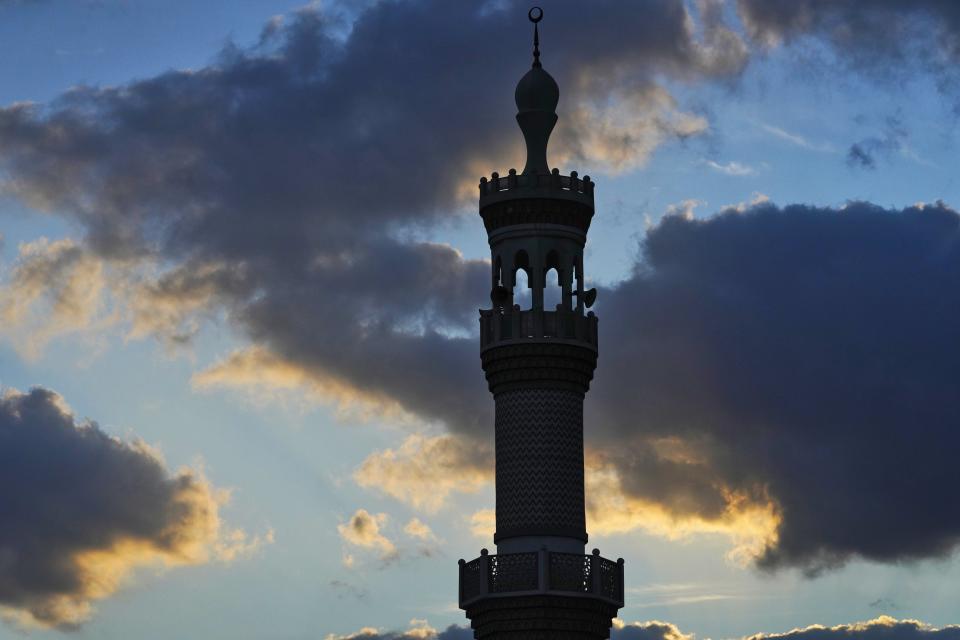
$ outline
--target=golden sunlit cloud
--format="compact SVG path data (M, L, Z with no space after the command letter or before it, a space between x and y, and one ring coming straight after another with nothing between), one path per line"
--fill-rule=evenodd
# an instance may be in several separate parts
M386 524L388 517L386 513L370 514L366 509L358 509L348 522L339 524L337 528L342 539L348 544L364 548L377 550L381 560L388 561L396 557L398 552L395 544L381 532L381 528ZM344 554L344 566L353 566L354 560L350 554Z
M451 493L476 493L489 484L493 478L492 453L454 435L444 435L432 437L415 434L406 438L398 448L374 452L368 456L354 473L354 479L362 487L375 489L425 512L434 513L445 505Z
M613 630L618 631L633 628L646 631L646 636L660 640L694 640L695 636L692 634L683 634L678 627L672 623L653 620L640 622L626 623L621 619L615 618L612 625Z
M221 264L217 262L193 263L162 272L148 262L116 279L114 289L125 304L125 310L129 320L128 338L156 337L168 348L187 346L201 328L201 320L215 315L212 310L219 303L224 291L240 290L246 275L243 266Z
M344 635L328 634L324 640L359 640L363 638L373 638L377 639L389 637L398 640L435 640L438 636L438 630L430 626L427 620L414 618L409 623L410 628L402 633L390 632L385 632L373 627L363 627L357 632Z
M871 620L831 626L816 624L801 628L796 628L784 633L760 633L749 636L743 640L773 640L802 639L807 637L820 639L833 637L840 638L885 638L934 636L944 631L947 637L955 637L954 633L960 633L960 625L950 625L938 628L916 619L898 619L885 614Z
M726 554L729 561L744 567L762 554L764 550L776 544L780 515L772 502L758 503L750 501L746 496L728 490L722 491L727 506L719 518L710 519L693 512L675 513L662 504L625 493L617 467L603 462L599 455L588 456L586 471L587 519L589 532L598 535L609 535L638 530L674 540L682 539L697 534L720 534L730 538L734 547Z
M432 541L437 539L431 528L416 517L413 517L404 527L404 532L410 536L418 539L422 541Z
M72 239L50 241L46 237L20 245L17 259L0 289L0 321L3 325L5 337L22 356L32 359L36 358L51 339L93 327L111 325L114 319L104 314L103 299L107 285L103 262Z
M200 390L221 389L243 390L245 398L260 404L278 402L306 407L315 404L334 404L340 419L365 420L380 417L402 423L410 422L414 419L401 409L398 403L388 398L360 390L332 375L324 375L315 370L309 370L277 355L263 346L252 346L234 351L225 358L206 369L194 374L191 380L193 387Z
M28 537L18 528L4 528L0 535L0 568L9 562L14 568L4 573L4 588L0 594L0 616L23 627L73 629L92 616L94 603L113 594L130 582L139 567L161 571L178 566L234 561L273 541L272 530L261 536L251 536L242 530L227 528L219 513L230 497L229 491L214 488L199 469L185 467L171 474L158 451L139 440L127 442L104 433L94 422L77 422L63 398L50 390L35 388L26 394L9 388L0 395L0 439L5 443L0 455L0 480L10 500L11 518L30 528Z
M484 509L473 513L469 517L468 521L471 533L476 537L486 541L492 540L496 529L496 515L494 509Z
M559 132L558 158L562 161L574 161L598 168L608 173L619 173L644 166L655 149L671 138L686 138L705 133L709 127L707 119L700 115L681 111L675 98L664 88L652 84L635 89L615 91L616 98L594 102L584 99L565 115L568 121Z
M136 569L145 568L161 571L175 567L205 564L214 561L228 563L255 552L265 545L273 542L273 531L253 537L241 529L226 529L218 512L228 499L228 493L213 489L204 477L185 469L178 474L176 481L179 488L171 506L181 516L168 524L156 539L121 537L107 548L79 551L70 557L71 571L78 577L79 585L70 592L51 595L25 603L26 607L0 607L0 615L24 628L75 628L90 618L93 612L93 602L109 597L130 582Z
M186 346L198 331L205 315L210 316L223 290L238 287L244 276L242 269L214 263L195 264L161 273L150 259L144 258L137 262L112 261L101 257L77 240L66 238L56 240L40 239L19 245L17 258L0 286L0 316L11 344L26 358L37 358L52 339L76 333L88 338L98 337L108 329L124 326L128 340L154 336L169 348Z
M676 541L700 534L722 535L731 539L732 546L727 559L744 567L776 543L780 516L772 501L759 502L735 491L720 489L726 507L718 517L702 516L695 508L679 511L657 501L632 494L624 489L619 469L595 451L586 456L586 485L588 530L595 535L609 535L639 530ZM493 483L494 469L491 453L478 450L472 443L454 435L428 436L415 434L406 438L398 448L374 452L367 457L353 475L360 486L377 490L424 512L434 513L447 504L454 493L477 493ZM683 464L701 464L706 453L676 438L664 438L650 444L660 459ZM469 516L468 526L473 534L483 540L491 539L495 526L495 511L491 509L479 511Z

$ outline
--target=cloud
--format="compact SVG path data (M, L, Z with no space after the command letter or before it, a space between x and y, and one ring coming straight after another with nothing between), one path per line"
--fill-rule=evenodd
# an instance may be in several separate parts
M749 637L749 640L822 640L840 639L873 640L918 640L922 639L937 640L955 640L960 637L960 626L951 625L941 628L937 628L917 620L907 619L900 620L887 616L882 616L868 621L827 627L820 625L814 625L780 634L757 634Z
M404 414L479 434L493 415L477 368L463 365L475 359L474 309L484 302L489 264L464 258L451 246L410 239L428 225L445 222L496 159L521 158L521 137L512 126L511 92L530 60L503 49L489 33L529 40L525 9L511 2L482 13L467 5L430 2L377 4L361 12L350 28L320 8L305 9L266 26L260 42L251 47L228 46L212 65L192 71L174 71L119 87L76 87L48 106L20 103L0 110L0 189L37 210L65 216L83 229L83 240L68 240L72 265L91 264L105 273L123 269L123 278L91 291L83 307L91 314L108 288L133 338L153 334L169 345L187 345L205 320L225 319L252 342L194 376L196 387L301 392L347 407L362 405L395 418ZM562 120L552 150L555 160L603 161L611 171L637 166L667 140L695 136L707 130L707 119L681 106L660 81L736 77L746 62L743 41L710 10L692 14L680 0L657 0L652 8L609 1L598 3L586 15L574 1L551 6L553 48L544 32L544 61L563 87ZM440 456L429 467L413 460L404 448L372 455L358 471L358 480L427 510L438 509L452 491L477 488L489 478L489 459L482 448L467 454L442 439L421 444ZM36 289L55 296L70 274L50 271ZM595 38L611 27L629 25L630 38ZM468 472L456 479L442 466L456 458ZM72 327L92 326L89 315L70 318ZM402 77L393 72L400 65L415 72ZM442 477L439 491L423 484Z
M740 640L955 640L960 637L960 626L949 626L937 628L920 621L907 619L899 620L885 615L872 620L829 627L814 625L784 633L760 633L745 637ZM325 640L396 640L416 638L426 640L456 640L472 638L473 631L466 627L452 626L442 632L438 632L423 621L414 620L408 632L385 632L369 627L348 635L328 635ZM675 624L655 620L629 623L615 618L610 634L611 640L694 640L694 634L684 634Z
M753 41L767 47L774 47L806 37L816 37L829 44L843 63L882 77L903 77L919 67L937 74L944 87L956 85L955 63L960 57L960 6L950 0L889 0L877 3L835 2L828 0L737 0L738 13L747 33Z
M474 536L485 541L492 540L495 532L496 526L495 521L496 517L494 509L484 509L475 512L469 516L469 524L471 532Z
M956 279L960 273L960 215L941 204L890 210L855 202L836 210L762 203L742 211L731 210L702 220L670 215L648 232L636 273L619 287L599 292L598 315L603 318L605 350L587 406L593 448L604 451L626 495L655 504L670 514L722 522L732 506L777 518L776 534L756 560L765 568L797 566L811 574L840 565L852 557L892 563L947 555L960 543L960 513L945 507L960 477L947 452L960 445L951 426L960 418L951 391L960 354L952 348L950 316L960 308Z
M472 640L474 636L471 629L452 625L443 631L439 631L429 626L426 620L413 619L410 624L410 629L404 632L390 631L382 631L372 627L364 627L358 632L344 635L328 634L324 640Z
M97 252L130 258L159 251L166 257L278 262L280 245L287 267L302 259L331 268L348 266L358 233L377 235L392 224L430 221L447 215L464 176L474 176L473 166L520 153L520 138L510 126L512 87L530 61L498 45L501 38L530 39L522 8L512 2L490 11L439 2L377 4L360 13L346 37L340 38L340 23L317 8L304 9L266 30L260 43L250 48L228 46L215 64L195 71L175 71L120 87L73 89L47 108L20 103L0 110L4 190L39 210L63 212L83 223ZM747 61L739 36L708 12L698 22L680 0L657 0L652 8L607 1L585 15L575 1L552 5L550 33L544 32L544 59L564 89L563 108L572 113L615 90L631 105L648 104L652 125L638 128L637 116L604 122L602 140L623 133L644 154L654 147L638 132L642 128L658 139L696 134L704 124L669 115L676 101L654 81L654 74L689 79L736 76ZM555 153L570 154L569 143L590 159L592 143L579 144L577 117L561 118ZM613 25L629 26L629 38L597 38ZM399 65L416 71L401 78L393 72ZM459 54L456 66L444 55L453 50ZM581 134L596 136L589 126Z
M477 427L488 423L491 408L480 393L465 397L460 391L483 379L477 370L460 367L473 353L473 309L483 304L490 269L485 260L465 260L453 247L414 239L432 225L445 224L476 191L476 176L505 159L521 160L522 142L513 120L512 90L530 60L500 46L501 38L529 41L526 8L510 1L485 10L435 1L375 4L363 9L347 28L340 17L314 6L269 23L254 46L229 45L211 65L190 71L175 71L117 87L76 87L47 106L19 103L0 109L0 190L37 210L65 216L82 229L84 254L134 273L111 285L133 337L155 334L168 345L186 345L206 320L224 320L252 341L255 350L234 354L195 379L199 386L250 386L249 364L269 361L267 387L291 388L300 371L308 373L307 388L335 401L373 400L374 409L400 410L429 421ZM562 114L552 151L555 162L573 158L618 171L641 164L665 141L699 135L709 127L705 118L683 107L664 85L670 79L690 81L736 78L746 64L745 44L711 3L694 12L682 0L658 0L642 6L605 0L584 13L575 1L551 4L551 25L542 42L545 63L563 87ZM599 38L613 26L626 31L623 38Z
M492 482L494 466L491 450L467 438L445 435L430 437L415 434L407 437L399 448L374 452L367 457L354 474L354 478L360 486L377 490L431 514L444 506L452 493L475 493Z
M675 99L665 90L657 86L624 91L614 91L610 94L600 93L601 99L594 101L586 101L564 116L570 120L570 128L562 129L557 137L561 150L559 155L566 162L571 161L615 173L644 166L654 150L671 138L685 139L706 133L710 127L705 116L679 110Z
M643 587L628 588L628 600L634 607L660 607L693 604L726 600L747 599L754 597L745 593L730 592L729 586L715 586L693 583L668 583L664 584L650 584Z
M364 548L378 550L381 561L388 562L397 557L398 551L395 544L381 532L381 528L386 522L388 517L384 512L374 515L363 509L358 509L347 523L340 523L337 528L342 539L348 544Z
M431 528L416 517L413 517L404 527L404 532L410 536L423 541L435 541L436 537Z
M640 530L670 539L683 539L694 535L717 534L729 537L733 545L727 556L736 565L748 565L769 548L776 546L781 516L771 499L735 493L730 489L721 489L718 495L709 473L676 469L669 461L649 452L641 458L634 448L625 452L622 458L607 458L603 453L593 453L588 459L586 467L586 506L588 531L594 535L611 535ZM715 511L705 505L714 500L723 502Z
M679 216L691 219L695 218L695 210L699 207L707 205L706 201L695 199L686 199L680 202L668 205L665 215L672 216ZM648 229L652 226L649 224Z
M756 174L756 169L748 165L736 161L732 161L722 164L712 160L705 161L707 166L717 172L730 176L747 176Z
M27 393L7 389L0 400L0 517L5 524L0 530L0 615L24 626L75 628L92 615L94 601L110 596L124 585L135 568L202 564L216 559L228 561L269 541L226 529L219 514L228 494L213 488L199 471L184 468L171 475L156 451L139 441L125 442L107 435L93 422L78 422L60 396L46 389L36 388Z
M677 626L671 623L657 621L635 622L628 625L619 619L615 619L611 632L611 638L617 640L694 640L693 634L683 634Z
M221 389L242 391L242 397L263 404L281 399L286 403L303 404L305 400L315 403L334 404L341 419L367 419L376 416L385 417L396 423L407 422L413 419L389 396L364 391L344 380L281 357L260 345L236 349L221 360L194 374L191 379L194 388L207 391Z
M109 324L109 319L104 317L102 301L107 285L102 261L87 251L77 242L67 239L53 241L42 238L34 241L20 244L17 259L0 291L0 318L6 328L4 337L22 353L31 358L38 356L44 346L53 338L87 328L95 324Z
M895 152L899 152L904 150L908 133L899 116L891 116L886 119L884 131L881 136L871 136L851 145L847 154L847 165L853 167L867 169L875 169L878 155L888 156Z
M768 133L779 139L786 141L801 148L828 153L836 153L836 149L828 143L815 143L798 134L790 132L778 127L767 124L760 124L761 128Z

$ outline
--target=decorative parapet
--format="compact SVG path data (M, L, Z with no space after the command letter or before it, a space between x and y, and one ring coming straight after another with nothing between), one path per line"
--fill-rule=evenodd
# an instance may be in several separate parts
M481 209L490 204L504 200L522 198L546 198L572 200L586 205L593 209L594 203L594 184L588 175L579 179L577 171L572 171L569 176L561 175L555 167L550 174L543 173L517 174L516 169L510 169L508 175L501 177L495 171L489 180L485 177L481 178L479 186Z
M534 309L522 311L515 308L513 311L480 310L481 338L481 350L491 347L514 343L519 341L526 342L539 340L557 342L573 341L596 350L598 337L598 321L596 315L591 311L585 315L575 310L563 310L549 311Z
M491 555L484 548L480 557L468 562L460 560L459 608L463 609L483 599L527 595L555 595L596 598L619 607L624 606L624 559L613 561L600 556L598 548L590 555L550 552L544 549L537 552Z

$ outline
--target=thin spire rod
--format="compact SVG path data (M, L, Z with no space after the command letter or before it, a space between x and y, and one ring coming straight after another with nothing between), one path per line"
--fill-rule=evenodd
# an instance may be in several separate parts
M543 19L543 11L540 7L536 6L528 11L528 17L531 22L534 23L534 45L533 54L534 58L532 68L541 68L539 42L538 23Z

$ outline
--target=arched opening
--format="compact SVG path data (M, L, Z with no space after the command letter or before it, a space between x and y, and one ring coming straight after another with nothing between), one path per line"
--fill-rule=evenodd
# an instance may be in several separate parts
M547 311L555 311L562 302L562 291L560 286L559 275L557 268L550 268L547 272L545 280L544 301L544 309Z
M581 311L583 309L581 296L583 283L582 284L581 263L581 256L576 256L573 262L572 269L573 292L577 295L577 303L576 308Z
M519 250L514 258L514 264L513 283L514 289L513 296L514 304L519 306L523 310L529 310L532 306L532 293L530 287L530 270L529 257L525 250Z
M532 305L532 293L529 287L529 276L527 270L521 267L516 270L514 278L515 282L514 293L514 304L518 306L522 310L529 310Z
M545 311L555 311L563 299L560 278L560 262L557 250L551 250L547 253L544 265L545 273L544 278L543 307Z

